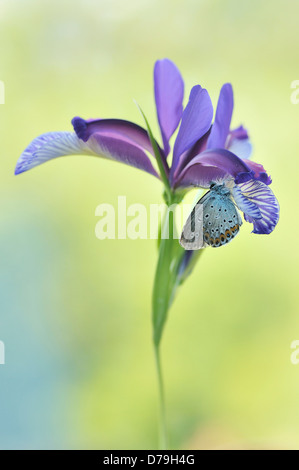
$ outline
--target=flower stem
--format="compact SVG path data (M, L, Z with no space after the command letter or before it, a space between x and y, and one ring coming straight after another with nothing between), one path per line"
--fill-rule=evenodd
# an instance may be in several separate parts
M160 353L160 346L163 331L169 308L169 304L172 288L171 264L174 240L173 237L173 214L171 210L167 208L161 230L161 238L159 248L159 257L156 272L153 293L152 315L153 325L153 337L157 375L158 381L160 408L160 448L166 450L168 447L165 405L163 382Z
M159 412L160 422L160 450L168 450L168 438L166 418L165 402L164 393L164 388L162 372L160 354L160 350L159 345L155 344L154 348L155 350L156 369L157 373L159 393L159 400L160 408Z

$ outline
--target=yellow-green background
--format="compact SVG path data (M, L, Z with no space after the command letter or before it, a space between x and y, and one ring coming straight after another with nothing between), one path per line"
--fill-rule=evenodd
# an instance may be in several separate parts
M186 99L192 85L199 83L208 89L215 105L221 85L230 80L235 91L234 125L245 124L253 140L255 160L262 163L273 177L273 189L281 205L281 220L271 236L251 235L251 225L245 224L236 240L221 250L207 249L189 280L180 291L172 309L163 340L163 357L168 417L173 448L299 448L299 366L290 364L291 342L299 337L298 284L298 203L299 105L290 104L291 82L299 78L299 3L291 0L239 1L84 0L70 1L0 1L0 78L6 86L6 103L0 106L1 165L0 176L0 338L6 345L6 364L0 367L0 448L157 448L157 388L151 340L150 299L157 254L155 240L99 240L94 236L96 206L103 202L115 204L119 195L126 195L129 203L155 204L161 201L161 183L143 172L116 163L89 157L64 157L16 177L12 173L20 154L34 137L46 131L70 130L72 116L125 118L143 124L132 99L140 102L158 136L153 97L152 69L155 59L169 57L179 66L186 83Z

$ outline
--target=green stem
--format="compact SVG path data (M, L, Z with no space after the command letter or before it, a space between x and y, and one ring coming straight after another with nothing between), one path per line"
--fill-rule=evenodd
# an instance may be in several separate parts
M168 438L166 418L165 402L164 393L164 388L162 372L160 356L160 351L159 347L156 343L154 347L155 353L156 369L157 373L158 383L159 395L160 411L159 415L160 419L160 450L168 450Z
M153 289L152 306L153 338L160 400L160 448L166 450L168 446L166 419L164 395L163 382L160 354L160 345L167 316L177 288L183 279L179 274L179 267L184 255L184 251L175 238L175 230L173 226L174 219L173 208L173 204L181 202L184 196L184 191L176 192L172 189L169 180L169 168L165 158L160 152L158 144L154 137L146 117L138 104L136 104L145 122L149 138L155 155L159 170L161 179L164 185L164 199L168 207L165 214L162 226L160 227L158 244L159 254Z
M154 334L154 344L158 347L160 342L169 307L169 302L171 287L171 273L170 269L172 257L173 241L173 212L168 208L165 214L161 232L161 238L159 248L159 256L156 271L153 290L153 302L152 309L153 307L152 315Z
M160 352L160 344L163 330L169 308L169 302L171 294L172 277L171 274L171 264L173 248L173 212L168 208L165 214L161 230L161 238L159 248L159 257L156 272L153 293L153 337L155 356L158 384L160 407L159 405L160 437L160 448L164 450L168 449L168 443L166 419L164 392Z

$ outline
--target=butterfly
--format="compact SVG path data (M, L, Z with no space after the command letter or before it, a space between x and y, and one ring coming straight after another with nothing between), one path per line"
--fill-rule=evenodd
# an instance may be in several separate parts
M180 242L181 246L187 250L197 250L209 245L213 247L219 247L228 243L238 234L242 221L241 217L234 203L231 198L230 190L223 184L210 183L210 189L196 204L188 218L185 224L181 235Z

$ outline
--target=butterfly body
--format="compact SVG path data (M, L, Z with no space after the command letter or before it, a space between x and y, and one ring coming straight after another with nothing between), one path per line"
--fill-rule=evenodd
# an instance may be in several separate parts
M183 230L180 242L185 249L199 249L207 245L214 247L219 247L228 243L236 236L242 223L242 219L235 206L231 198L229 189L223 184L216 184L212 183L209 192L204 195L197 203L190 215ZM201 226L201 232L196 228L194 232L195 222L197 223L197 227Z

